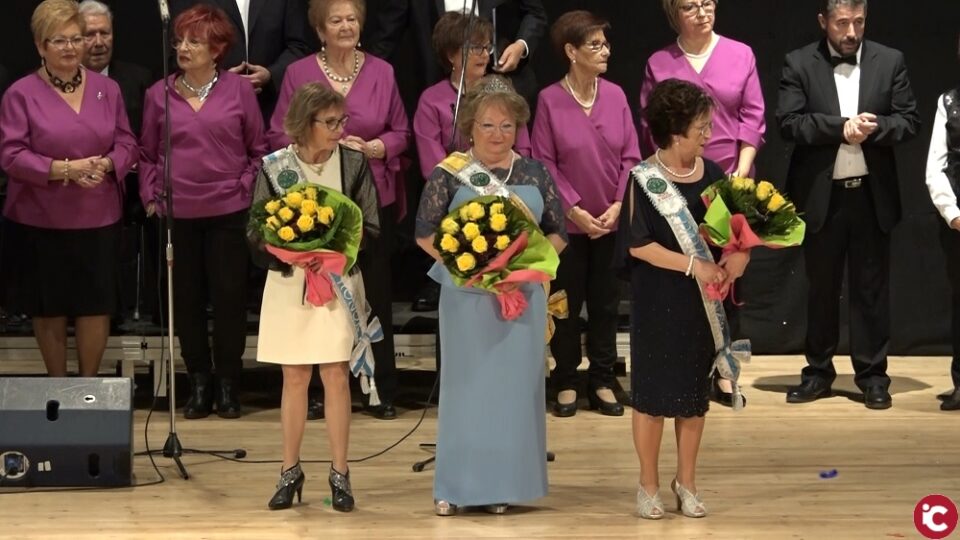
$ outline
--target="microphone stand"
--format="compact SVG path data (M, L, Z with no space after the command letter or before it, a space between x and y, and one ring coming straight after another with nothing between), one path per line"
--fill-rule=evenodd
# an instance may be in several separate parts
M173 194L170 170L171 156L171 145L169 71L169 54L165 52L163 57L164 119L164 158L163 175L165 215L164 219L167 241L165 251L167 267L168 330L167 334L168 346L168 393L169 417L169 433L162 451L164 457L173 459L183 480L188 480L190 477L181 460L183 449L176 430L176 400L174 363L176 348L176 342L174 338L174 306L173 283L174 253L172 240L173 222ZM169 18L162 18L162 36L163 50L166 51L169 43Z

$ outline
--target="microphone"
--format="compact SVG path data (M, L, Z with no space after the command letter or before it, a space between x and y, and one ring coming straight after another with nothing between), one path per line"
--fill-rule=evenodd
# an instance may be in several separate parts
M170 19L170 13L169 9L168 0L158 0L159 9L162 22L165 23L169 23Z

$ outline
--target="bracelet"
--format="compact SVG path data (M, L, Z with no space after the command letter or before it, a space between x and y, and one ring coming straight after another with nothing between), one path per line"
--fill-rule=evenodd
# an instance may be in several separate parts
M693 267L695 260L695 258L692 254L689 259L689 262L687 268L685 272L685 276L693 276Z
M65 157L63 168L63 185L66 186L69 182L70 178L69 177L69 159Z

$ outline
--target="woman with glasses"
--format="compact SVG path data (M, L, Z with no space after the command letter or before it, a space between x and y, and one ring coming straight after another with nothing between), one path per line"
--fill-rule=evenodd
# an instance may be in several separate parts
M715 102L712 137L706 147L704 155L719 165L725 173L752 177L754 173L754 161L758 150L764 141L765 126L764 113L765 108L753 52L748 45L717 35L714 31L718 0L662 0L663 9L671 26L678 34L676 42L655 53L648 59L640 97L641 108L646 108L652 90L658 83L671 78L685 80L701 87ZM731 384L716 375L711 393L712 398L721 405L732 407ZM649 156L656 147L648 124L641 120L640 133L641 152Z
M570 242L563 254L553 288L566 290L570 311L568 319L558 319L551 347L556 366L551 377L559 395L552 411L559 417L573 416L577 409L577 368L581 361L581 331L579 315L584 302L587 306L588 395L590 406L606 416L622 416L623 408L614 395L618 296L618 284L611 269L617 224L629 171L641 160L636 131L625 95L620 87L600 77L607 70L611 49L605 33L610 27L606 21L586 11L573 11L564 14L552 25L551 36L555 49L568 63L568 71L562 80L541 91L533 131L534 157L544 163L556 182L563 203Z
M495 297L486 291L456 286L434 246L435 231L449 211L478 196L479 185L500 186L523 200L558 253L567 245L561 205L551 174L542 163L518 155L514 149L517 131L529 120L529 107L502 76L486 76L467 91L457 125L460 135L471 142L467 153L454 153L434 169L425 187L417 214L415 233L418 245L437 261L428 274L441 285L439 308L441 355L444 363L441 370L436 470L434 488L435 514L454 515L459 506L483 506L488 512L503 513L509 504L541 498L547 494L544 400L544 365L546 318L545 290L539 283L520 286L529 308L516 320L503 320ZM470 174L474 165L485 172ZM482 182L473 183L478 174Z
M300 499L305 478L299 461L307 417L308 389L314 365L318 365L324 389L325 418L332 460L328 478L333 509L344 512L351 511L354 506L347 456L351 407L348 361L351 357L355 337L353 321L339 300L317 308L304 300L305 274L303 268L285 265L266 252L258 231L250 229L248 233L257 263L269 269L262 303L257 356L260 362L281 364L283 372L281 422L283 437L283 463L276 493L267 505L272 509L290 508L295 494ZM344 109L344 98L323 83L308 83L297 90L290 102L284 122L284 130L293 142L286 147L265 157L254 191L254 205L284 195L288 189L311 183L344 193L360 207L364 220L362 249L379 234L378 205L374 180L364 154L342 143L341 139L348 119ZM362 299L363 283L357 266L344 278L355 298Z
M190 379L190 397L184 408L185 419L208 417L214 407L221 418L239 418L241 411L238 389L246 337L246 308L248 256L245 231L253 184L261 158L266 152L262 118L253 88L243 77L220 68L217 63L235 37L227 15L220 9L200 3L178 15L173 24L175 54L180 71L153 85L147 92L144 105L140 170L140 195L148 216L156 214L172 216L175 257L173 284L175 326ZM171 155L164 154L164 83L169 90ZM166 208L164 193L164 166L168 159L172 189L172 208ZM213 348L208 345L207 301L213 307ZM219 384L215 393L212 377L214 365Z
M719 249L708 254L696 227L703 219L706 209L700 195L705 188L725 175L723 169L704 156L704 148L711 137L714 101L700 86L670 78L653 88L643 115L657 148L645 162L634 169L624 198L614 264L630 280L632 299L630 344L633 439L642 469L636 499L636 513L647 520L664 518L664 508L659 492L659 456L665 418L674 418L677 446L677 473L670 486L676 496L678 509L687 517L704 517L708 513L696 485L697 458L709 404L711 372L717 349L713 332L725 322L724 308L709 301L702 289L714 283L724 290L742 275L749 260L749 252L736 252L717 260Z
M345 97L345 110L351 119L343 134L343 144L367 155L376 184L381 210L381 223L390 224L383 227L381 236L369 244L359 260L365 279L367 296L374 315L378 317L383 327L384 339L372 346L377 364L375 380L382 403L371 411L380 419L393 419L397 415L393 404L397 386L393 339L391 267L390 260L394 242L392 225L406 212L405 186L403 182L402 155L408 146L410 137L409 122L395 81L393 68L385 61L359 50L359 40L366 14L365 0L310 0L309 18L323 45L319 52L291 64L285 73L277 106L271 119L268 137L271 148L277 149L291 143L283 128L283 120L294 91L308 82L321 82Z
M9 176L4 211L2 257L3 306L8 312L28 314L49 376L66 377L67 331L68 319L74 319L80 376L96 377L110 331L110 317L118 308L118 272L124 177L137 161L136 139L130 130L120 90L113 80L82 67L84 21L72 0L43 0L33 12L31 26L34 42L43 63L40 68L11 85L0 104L0 166Z

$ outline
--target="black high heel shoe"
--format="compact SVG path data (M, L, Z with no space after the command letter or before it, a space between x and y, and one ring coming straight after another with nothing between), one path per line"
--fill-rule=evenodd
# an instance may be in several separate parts
M606 416L622 416L624 413L624 409L623 405L616 401L608 402L600 398L596 392L604 387L592 389L588 392L588 399L591 409L596 410Z
M349 470L346 474L342 474L335 470L331 464L331 466L328 480L331 490L332 507L336 510L342 512L349 512L354 509L355 501L352 492L349 476Z
M293 503L293 497L296 493L298 503L302 501L302 492L305 481L305 476L298 462L296 465L282 472L277 486L277 490L273 497L269 501L268 506L271 510L286 509L291 507Z
M731 393L722 391L719 387L719 381L721 378L715 373L712 379L710 393L710 399L715 402L723 406L733 408L733 394ZM747 402L746 396L741 393L743 407L745 407Z

